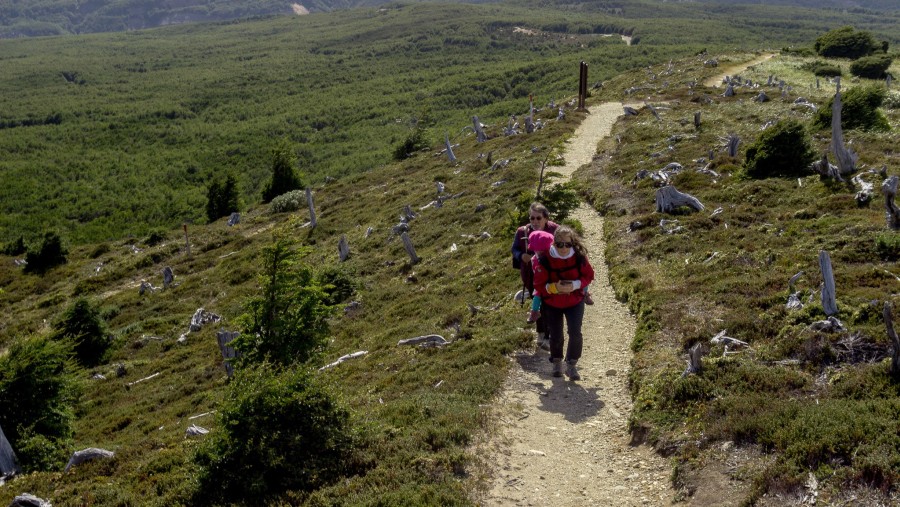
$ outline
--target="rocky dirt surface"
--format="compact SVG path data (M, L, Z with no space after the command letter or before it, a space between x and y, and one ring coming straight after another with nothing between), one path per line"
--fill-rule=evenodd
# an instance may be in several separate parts
M585 349L578 367L583 380L575 382L552 377L548 353L539 349L521 351L510 360L516 362L494 409L496 431L477 450L490 470L490 489L475 501L482 505L523 506L619 506L670 505L675 494L670 484L670 466L666 460L645 445L632 445L626 422L633 406L627 384L631 356L630 345L637 325L626 307L617 301L610 286L604 257L603 218L584 204L574 215L584 226L586 244L597 276L591 288L595 305L586 307L583 328ZM569 177L578 167L591 162L599 141L609 135L613 124L623 112L623 103L607 103L590 108L590 113L567 144L564 156L567 165L558 171Z

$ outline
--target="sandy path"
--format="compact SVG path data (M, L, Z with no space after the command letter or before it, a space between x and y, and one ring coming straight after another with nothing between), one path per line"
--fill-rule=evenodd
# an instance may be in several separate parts
M511 358L517 362L495 407L498 431L478 450L491 470L490 489L483 498L476 499L481 505L549 506L623 506L668 505L674 496L669 480L670 468L667 461L645 446L632 447L626 421L633 407L627 381L632 354L629 347L635 332L635 321L625 306L615 300L604 259L603 218L584 204L573 216L584 224L586 242L597 277L591 287L595 305L586 307L584 326L584 354L578 366L583 380L575 382L550 376L549 354L541 350L523 351ZM559 171L568 177L579 167L591 162L599 140L609 135L612 126L623 110L620 103L606 103L594 107L566 146L565 158L567 165Z
M733 76L742 72L749 67L762 63L777 55L773 53L763 55L753 60L740 64L721 68L719 73L707 79L702 84L707 87L717 87L721 86L726 76Z

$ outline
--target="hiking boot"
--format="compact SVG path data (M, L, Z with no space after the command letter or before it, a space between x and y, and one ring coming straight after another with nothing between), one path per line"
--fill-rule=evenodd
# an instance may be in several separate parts
M552 375L554 377L563 377L563 373L562 358L554 358L551 360L553 364Z
M541 314L541 312L537 310L531 310L526 320L528 324L534 323L540 318Z
M585 293L584 296L584 301L586 305L594 305L594 302L592 297L589 293Z
M576 365L577 361L567 361L566 377L567 375L571 381L582 380L577 370Z

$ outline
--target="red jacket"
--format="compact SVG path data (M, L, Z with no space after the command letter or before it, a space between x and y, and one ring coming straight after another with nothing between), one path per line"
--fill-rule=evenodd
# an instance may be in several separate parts
M574 306L582 302L584 298L584 293L582 289L593 281L595 274L588 258L573 255L565 260L555 256L556 252L553 247L549 254L544 256L545 261L549 266L548 270L540 260L540 256L535 256L532 260L532 267L534 274L534 292L541 297L543 303L556 308L566 308ZM555 283L561 280L580 280L580 287L569 294L550 294L547 290L547 283Z

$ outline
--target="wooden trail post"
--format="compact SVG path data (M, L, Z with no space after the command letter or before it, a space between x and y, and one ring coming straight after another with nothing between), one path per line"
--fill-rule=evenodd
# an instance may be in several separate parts
M582 112L586 111L585 103L587 94L588 68L588 64L582 60L580 63L579 76L579 80L578 103L577 110Z
M315 228L317 224L316 218L313 198L311 190L308 186L305 191L310 214L310 224L311 228Z

